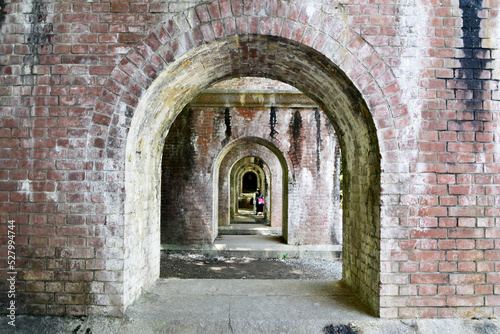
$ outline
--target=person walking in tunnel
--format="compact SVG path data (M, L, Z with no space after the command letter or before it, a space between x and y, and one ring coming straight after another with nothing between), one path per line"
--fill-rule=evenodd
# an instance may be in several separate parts
M263 197L263 194L260 194L257 199L256 214L257 215L259 215L259 213L262 213L263 216L265 201Z
M253 200L254 210L254 214L257 215L258 201L259 196L261 195L260 192L259 188L257 188L255 193L254 194Z

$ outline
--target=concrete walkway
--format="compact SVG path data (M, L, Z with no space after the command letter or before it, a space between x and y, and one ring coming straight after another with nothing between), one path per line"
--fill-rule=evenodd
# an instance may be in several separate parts
M7 324L7 316L0 317L0 333L105 334L201 333L205 334L220 333L236 333L247 334L270 333L313 334L317 333L366 334L392 333L396 334L405 333L440 334L455 333L466 334L470 333L495 334L500 333L500 323L496 320L441 319L435 320L384 320L373 317L344 284L338 281L270 280L167 280L161 279L129 307L124 318L88 317L57 317L17 316L15 329Z
M261 258L281 258L285 257L290 258L313 259L333 260L341 258L341 246L329 245L291 245L285 244L280 236L260 235L223 235L216 239L215 244L195 245L175 245L165 244L161 245L163 250L182 251L209 256L238 257Z
M339 281L264 280L238 280L160 280L150 292L130 308L127 313L130 318L148 318L151 325L155 327L155 332L165 332L165 319L176 319L168 327L173 334L185 326L194 332L217 333L235 332L258 333L264 330L270 333L288 332L293 329L298 333L312 333L314 329L320 329L335 319L339 321L374 320L347 287Z
M342 245L287 245L281 235L281 229L270 226L269 222L260 216L253 215L251 211L242 210L241 214L237 214L229 226L219 227L219 235L213 244L197 245L183 245L165 244L161 245L162 250L183 251L208 256L238 257L259 258L290 258L311 259L334 260L341 258Z
M224 235L268 235L281 236L281 228L277 227L271 227L267 224L262 224L237 223L226 226L220 226L218 230L219 236Z

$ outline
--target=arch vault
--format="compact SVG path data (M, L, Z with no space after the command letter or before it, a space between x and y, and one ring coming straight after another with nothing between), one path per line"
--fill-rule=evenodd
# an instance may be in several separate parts
M323 109L335 128L343 152L344 188L343 247L344 279L363 300L377 313L379 308L380 234L379 229L380 167L378 142L375 127L367 106L358 90L345 74L327 58L313 49L297 42L276 36L243 35L229 37L204 44L184 54L170 64L151 85L140 101L134 114L127 139L125 188L126 192L125 213L125 224L128 229L127 234L135 240L126 240L126 250L124 274L125 306L135 299L142 289L152 285L159 275L159 227L161 160L163 145L170 126L178 114L197 94L217 82L225 79L243 76L256 76L279 80L294 86L310 97Z

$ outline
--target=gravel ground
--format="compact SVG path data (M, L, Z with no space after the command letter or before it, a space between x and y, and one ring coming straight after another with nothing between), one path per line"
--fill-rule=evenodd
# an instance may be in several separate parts
M342 263L334 261L303 259L266 259L209 257L195 254L172 252L162 252L161 258L160 275L161 278L166 278L231 279L309 279L317 279L340 280L342 277Z
M279 260L285 262L285 263L301 270L308 273L310 277L306 279L321 279L342 280L342 263L337 261L329 261L306 259L290 259L288 260Z

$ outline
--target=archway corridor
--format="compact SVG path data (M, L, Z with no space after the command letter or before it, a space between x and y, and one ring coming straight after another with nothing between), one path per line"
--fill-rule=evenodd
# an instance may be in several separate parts
M342 282L373 314L385 319L407 319L421 329L418 318L487 318L500 316L500 300L498 292L500 257L500 84L500 47L497 0L473 1L407 1L191 0L21 1L5 0L0 11L0 45L1 175L0 203L4 239L4 276L17 273L16 282L3 280L3 288L17 290L10 313L21 315L123 316L135 302L151 303L161 312L179 313L174 322L191 313L193 319L216 312L210 302L225 312L226 331L206 329L199 332L237 332L235 308L245 313L245 305L236 306L238 295L256 293L251 282L218 282L199 289L200 282L166 282L161 279L162 245L207 248L224 240L224 231L244 217L243 207L253 187L238 188L247 172L246 159L259 168L253 171L266 195L263 226L281 231L280 246L305 248L326 245L338 248L342 261ZM333 136L316 130L329 123L337 136L343 174L342 216L331 226L337 196L333 165L322 160L321 151ZM328 279L331 289L320 287L307 297L312 303L293 304L283 300L271 305L284 316L299 317L314 303L329 305L338 280ZM196 308L195 298L218 291L219 302L229 290L231 301L222 305L213 299L190 313L180 305L191 284L194 290L191 306ZM290 86L278 94L270 92L278 86L252 88L252 94L238 92L241 78L247 82L271 79ZM173 288L157 299L164 303L153 303L146 293L166 286ZM273 291L280 297L292 283L271 282ZM247 305L254 313L269 308L263 299ZM275 312L263 312L261 319L280 316Z
M305 258L341 261L340 164L340 148L332 125L319 106L293 87L275 80L248 77L223 81L202 92L188 104L174 122L165 141L162 171L161 241L163 250L186 251L214 256L257 258ZM206 228L215 224L196 225L196 220L203 216L210 211L218 220L213 240L199 235L210 235ZM212 203L202 195L213 191Z
M379 233L380 159L376 130L368 108L360 93L342 70L318 52L299 43L276 36L244 35L212 41L187 52L172 63L152 84L137 106L128 134L125 189L127 194L125 208L132 225L148 237L133 240L127 239L127 245L146 261L129 261L134 257L127 257L124 264L127 282L138 281L140 286L126 286L126 304L137 296L141 288L147 288L156 282L160 271L160 245L171 244L204 248L214 246L220 226L229 224L231 218L229 185L231 168L238 159L254 156L266 161L272 173L283 172L272 180L281 181L281 185L270 189L283 189L281 197L272 197L272 208L282 208L281 212L271 211L271 225L274 213L282 227L282 235L286 242L282 246L304 249L337 243L342 252L343 281L377 315L379 306L380 237ZM221 99L222 105L199 109L198 104L204 104L202 92L217 83L240 77L265 78L280 81L295 87L315 104L290 108L285 119L279 117L281 110L274 94L266 94L238 97L245 105L238 108L231 107L231 101ZM320 183L316 182L318 175L330 175L322 182L334 184L333 163L321 163L318 149L335 136L316 130L327 123L336 134L343 154L344 190L341 230L325 229L327 222L320 219L321 214L335 212L332 201L314 202L326 198ZM259 113L248 112L246 102L255 102L268 104ZM162 171L162 166L176 160L181 159L182 170ZM176 175L171 180L187 180L183 186L161 181L165 175ZM251 115L261 115L266 127L252 126ZM160 216L181 222L167 227L161 224ZM175 135L176 125L180 128L178 140L168 141ZM306 127L315 135L303 136ZM205 150L191 150L194 143ZM316 163L301 167L303 160ZM164 194L167 183L171 197ZM203 168L193 173L198 162ZM189 121L196 120L195 132ZM301 145L308 138L314 142ZM167 199L167 205L162 206L160 201ZM194 155L182 154L190 149ZM173 155L165 156L170 147ZM328 196L339 196L333 190ZM276 199L282 199L281 205L276 205ZM211 146L209 141L216 141L217 145ZM243 126L234 126L238 120ZM305 103L299 99L293 103Z
M217 217L217 234L212 242L201 241L162 245L160 277L168 279L158 281L153 292L164 299L174 288L174 294L180 294L184 311L190 315L194 310L219 308L224 318L226 304L232 309L255 305L243 313L249 318L264 316L281 319L275 312L279 309L293 319L294 310L308 310L295 317L309 319L311 328L326 319L372 319L370 312L342 280L341 262L340 149L333 128L319 107L299 92L277 92L280 82L258 78L242 78L224 82L203 92L192 100L174 122L167 137L163 159L170 162L176 161L171 152L183 155L184 166L189 165L195 178L201 176L208 166L196 169L199 157L210 163L209 155L213 156L214 164L211 169L213 179L213 201L201 206L206 210L214 209L213 217ZM314 218L325 220L320 233L329 236L326 244L324 239L306 244L287 242L298 238L290 232L294 225L319 207L323 210ZM166 174L178 181L177 177L191 178L177 167L168 169L163 166L162 190L174 189L175 196L180 197L182 185L172 186ZM196 197L186 202L185 214L198 201ZM217 105L217 100L224 96L233 104ZM203 120L204 125L210 125L210 130L204 129L192 120ZM257 208L259 195L265 200L264 209ZM216 151L210 141L222 144L222 149ZM165 229L162 218L162 233L172 233L173 229ZM186 147L196 151L196 155L187 154ZM191 296L193 285L200 296ZM173 196L166 201L167 210L172 202ZM217 319L221 314L211 314L212 320ZM320 172L315 179L310 170ZM273 100L272 104L262 103L268 99ZM201 152L202 142L208 149ZM272 88L267 92L263 89L266 85ZM229 85L239 89L227 90ZM206 314L193 316L206 318ZM249 324L247 330L256 324ZM210 134L204 139L203 133Z

